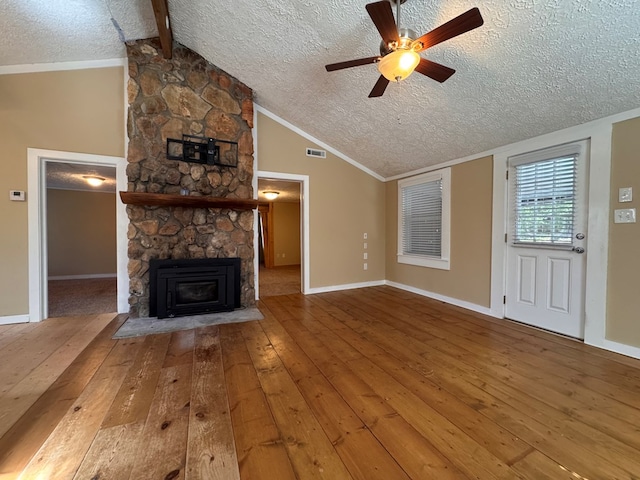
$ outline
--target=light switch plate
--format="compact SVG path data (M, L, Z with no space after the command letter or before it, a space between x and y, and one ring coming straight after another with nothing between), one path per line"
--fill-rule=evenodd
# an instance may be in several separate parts
M13 201L25 201L26 197L25 195L25 191L11 190L10 189L9 196L10 200Z
M618 209L614 210L614 223L636 223L636 210L634 207L629 209Z
M632 187L622 187L624 188L619 188L619 202L631 202L632 200Z

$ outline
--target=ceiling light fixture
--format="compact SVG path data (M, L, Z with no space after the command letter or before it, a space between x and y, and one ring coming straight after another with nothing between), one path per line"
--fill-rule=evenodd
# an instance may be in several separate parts
M94 187L98 187L102 185L106 179L105 178L93 175L85 175L83 177L89 185L93 186Z
M411 75L420 62L420 57L417 52L410 48L399 48L394 51L384 56L378 64L379 71L388 81L396 81L398 82L405 79Z
M263 194L268 200L274 200L279 196L280 192L274 191L264 191Z

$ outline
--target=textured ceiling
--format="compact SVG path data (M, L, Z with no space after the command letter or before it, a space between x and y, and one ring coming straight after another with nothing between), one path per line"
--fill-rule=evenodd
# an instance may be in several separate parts
M278 197L273 201L282 202L299 202L301 195L300 191L301 187L300 182L295 182L287 181L258 178L258 198L263 201L270 201L264 197L264 191L275 191L279 193Z
M46 184L47 188L68 190L74 190L115 193L116 189L116 172L114 167L73 163L53 162L51 161L46 163ZM97 176L105 179L102 185L95 187L88 185L84 176Z
M423 52L422 56L456 69L457 73L442 85L416 73L400 84L391 84L382 98L366 98L379 75L374 64L327 74L323 65L378 54L380 38L364 8L367 1L345 0L275 0L219 2L212 0L168 0L174 38L254 89L256 103L381 175L387 177L466 156L640 106L639 71L640 9L636 0L410 0L403 6L401 24L422 34L477 5L486 21L482 27ZM149 0L69 1L3 0L0 21L0 65L99 59L125 56L123 47L111 20L111 11L126 40L157 36Z

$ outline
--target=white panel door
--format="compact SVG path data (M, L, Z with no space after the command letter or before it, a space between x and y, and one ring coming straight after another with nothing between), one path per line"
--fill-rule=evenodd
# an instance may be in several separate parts
M584 302L586 251L587 200L588 142L584 141L509 158L509 229L507 235L507 278L505 307L506 317L518 321L548 330L578 338L584 338Z

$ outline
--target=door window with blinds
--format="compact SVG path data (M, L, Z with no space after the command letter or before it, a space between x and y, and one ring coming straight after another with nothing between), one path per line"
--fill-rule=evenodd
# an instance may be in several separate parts
M581 144L572 144L514 157L509 160L510 168L509 172L510 190L513 204L511 241L514 246L537 246L547 248L572 248L574 236L574 222L578 206L577 197L577 182Z
M398 262L415 265L449 270L450 206L450 168L440 170L398 181Z

